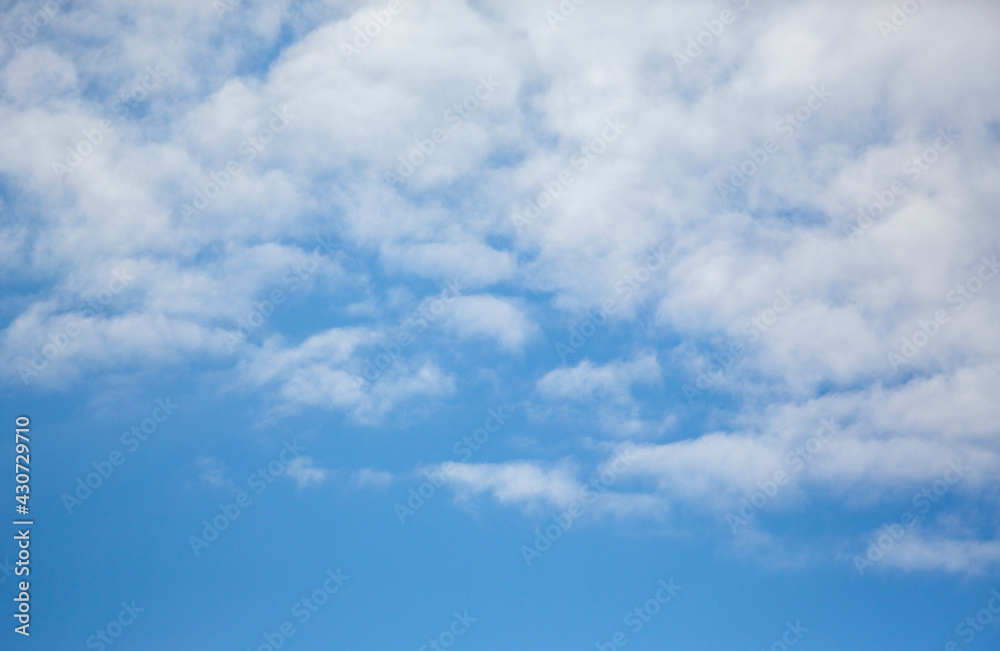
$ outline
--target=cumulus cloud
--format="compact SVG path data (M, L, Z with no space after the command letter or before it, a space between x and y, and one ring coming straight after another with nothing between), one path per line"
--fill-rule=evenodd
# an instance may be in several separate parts
M533 462L510 462L502 464L476 464L460 463L432 469L445 477L447 482L454 487L460 500L484 493L489 494L501 504L528 507L547 505L563 508L579 496L581 486L575 477L575 470L572 465L565 463L549 468Z
M368 468L363 468L354 473L354 482L360 488L370 488L381 489L390 485L394 479L393 474L387 471L375 470Z
M195 467L198 473L199 480L212 486L224 486L233 483L229 477L230 469L226 463L220 459L207 455L199 455L195 461Z
M210 3L157 1L138 5L114 1L67 6L24 43L7 42L0 63L0 169L10 190L0 197L0 275L11 284L0 336L1 382L53 390L182 368L223 373L269 409L339 411L372 426L403 405L440 400L457 392L455 360L489 345L524 357L553 330L603 311L606 332L625 339L569 367L539 361L536 395L554 408L596 411L598 425L637 456L633 476L649 483L652 499L693 499L747 489L829 417L843 429L795 480L834 499L865 492L873 501L935 474L943 458L970 459L972 485L987 486L1000 470L996 400L1000 363L1000 272L996 268L1000 103L996 2L929 3L896 34L879 32L886 8L866 2L749 4L711 45L682 65L675 55L719 8L674 1L584 5L555 29L534 3L412 2L355 58L339 48L374 5L303 2L245 3L221 15ZM398 329L395 295L426 296L428 283L453 281L478 293L456 297L430 335L378 373L365 371ZM571 482L569 471L529 465L467 469L463 490L557 503ZM244 337L239 325L279 288L285 293L281 311ZM340 237L351 254L309 265L319 232ZM122 267L136 278L98 311L86 309ZM433 151L405 180L387 178L438 129ZM17 32L32 8L22 1L0 18L3 35ZM678 440L650 445L672 419L696 424ZM949 547L953 556L986 557L980 546ZM474 95L484 76L498 81L488 98ZM697 386L696 399L683 402L682 385ZM780 313L779 291L796 297ZM147 89L149 69L166 71ZM660 266L643 266L656 248Z
M295 481L298 489L302 489L312 485L319 485L325 482L329 475L329 471L323 468L316 466L314 460L308 456L299 456L286 466L285 470L285 474Z
M901 540L884 558L885 565L904 570L932 570L977 575L997 567L1000 563L1000 542L995 540L953 539L921 533Z
M493 340L502 349L508 351L520 351L527 341L537 334L538 328L525 313L523 309L513 300L490 295L474 295L457 297L446 318L449 329L461 337Z
M573 367L558 368L549 372L536 382L538 394L554 408L553 413L567 415L571 418L595 419L604 430L616 436L643 438L661 435L677 423L676 414L644 414L654 406L645 405L632 394L635 386L660 384L662 371L655 354L644 353L627 360L615 360L602 365L585 359Z
M660 517L668 508L656 495L615 490L615 486L628 462L627 458L620 456L608 463L605 472L584 480L579 479L578 465L569 459L553 464L544 464L532 461L512 461L501 463L448 463L423 469L426 475L451 487L455 491L456 501L466 504L481 495L489 496L500 505L519 508L528 514L537 515L561 512L572 513L573 519L584 516L641 517Z
M253 352L241 369L241 381L244 386L253 387L269 386L276 387L281 400L275 406L280 409L317 408L347 412L360 422L375 423L400 403L417 398L437 398L449 395L454 391L454 378L430 361L413 367L406 359L393 359L389 368L376 367L380 371L369 381L364 375L373 368L372 360L383 351L370 346L382 339L381 335L363 328L340 329L335 328L309 338L297 346L286 346L278 339L271 339Z
M596 365L585 359L574 367L553 370L538 380L537 385L540 394L547 399L560 400L587 401L609 399L620 402L627 402L632 400L630 389L633 384L652 383L659 381L661 369L654 355L647 354L629 361L617 360L604 365Z

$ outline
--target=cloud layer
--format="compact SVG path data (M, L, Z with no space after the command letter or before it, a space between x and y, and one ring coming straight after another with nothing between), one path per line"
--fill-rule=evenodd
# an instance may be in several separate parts
M566 16L529 2L409 1L369 40L357 37L380 4L242 2L223 11L198 2L99 2L59 7L32 35L5 39L0 72L0 272L7 290L0 344L4 383L57 392L105 376L139 377L168 368L223 375L226 388L255 397L263 414L325 409L374 426L407 404L431 405L462 391L461 373L499 363L531 366L523 397L542 428L583 420L597 427L559 442L577 462L597 468L626 451L634 489L659 504L693 503L719 518L759 482L799 459L788 497L834 499L846 510L887 503L940 475L949 459L971 466L959 494L972 504L994 486L1000 469L997 394L1000 389L999 283L1000 109L996 3L925 4L901 22L888 7L871 3L635 2L628 9L588 2ZM489 493L502 505L560 508L579 479L551 458L461 466L452 484L465 497ZM971 571L998 562L991 531L931 523L899 549L900 566ZM21 2L4 14L3 34L18 34L33 5ZM794 451L811 440L826 420L839 429L807 459ZM291 472L301 488L323 480L323 472L303 462ZM377 486L392 479L370 471L357 482Z

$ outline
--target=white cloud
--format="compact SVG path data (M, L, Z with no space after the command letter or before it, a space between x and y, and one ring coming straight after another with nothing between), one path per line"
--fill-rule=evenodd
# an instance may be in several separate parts
M602 366L594 364L586 358L574 367L557 369L549 372L537 382L538 390L544 398L552 400L568 400L582 402L609 399L622 403L632 402L631 387L636 384L646 384L659 382L661 371L655 355L647 353L627 361L617 360Z
M538 328L518 305L518 301L490 295L457 296L445 318L447 328L464 338L492 339L505 351L518 351L538 332Z
M0 344L4 383L20 383L19 367L74 321L81 329L29 386L64 389L96 379L211 363L235 370L240 385L277 409L331 409L372 424L407 401L445 398L456 390L455 375L433 351L409 357L367 384L356 381L394 323L379 310L379 279L396 286L451 279L495 293L458 297L440 325L459 345L522 352L541 338L538 324L561 323L615 299L612 321L654 355L550 370L536 384L538 396L566 407L600 403L598 423L621 438L638 439L653 429L634 388L660 383L670 350L695 376L714 353L742 340L747 352L710 391L726 401L718 424L692 440L636 445L637 473L667 494L693 499L748 487L825 416L845 423L842 433L799 479L835 498L852 489L878 496L933 475L943 458L969 458L974 485L988 485L1000 467L996 400L1000 363L1000 282L988 281L960 308L948 297L971 278L1000 237L1000 154L996 146L1000 107L996 3L930 4L888 41L875 26L886 8L866 3L803 2L753 7L680 73L672 57L712 12L687 2L587 4L555 31L535 4L519 0L488 6L450 1L409 5L360 56L347 62L338 48L371 5L342 7L319 1L248 3L220 17L209 3L154 1L138 4L113 1L66 7L28 43L0 60L0 173L16 191L3 196L0 263L12 283ZM349 299L369 322L316 326L287 339L272 323L233 354L223 339L285 272L310 254L317 225L337 233L359 254L350 274L330 259L307 285L356 281L366 295ZM392 185L383 174L442 122L449 136L411 179ZM81 306L121 264L133 269L137 280L105 313L84 317ZM121 121L111 103L158 64L173 72ZM718 186L770 137L781 145L736 194L719 197ZM899 373L886 358L941 309L950 317ZM445 112L472 92L483 74L501 81L495 94L452 131ZM233 160L241 170L204 212L186 216L179 208ZM855 244L846 237L859 213L898 180L906 189ZM51 169L104 118L116 126L63 180ZM744 342L744 329L786 287L801 297L773 326ZM286 104L295 120L249 161L238 149ZM819 84L834 95L786 139L778 126ZM620 283L640 267L653 243L663 246L665 264L625 298ZM950 126L958 139L919 175L906 166ZM508 219L553 186L558 194L520 234ZM582 165L579 152L602 133L610 117L627 128ZM0 17L1 33L17 32L30 7L23 3ZM557 484L559 473L521 468L524 479ZM491 474L490 490L519 494ZM279 50L276 60L259 67L257 54Z
M543 398L557 406L550 412L597 423L607 432L617 437L642 439L661 435L676 424L676 414L645 416L643 403L633 396L633 385L660 384L662 370L654 354L644 353L629 360L615 360L603 365L596 365L586 358L574 367L557 368L536 381L538 392Z
M286 466L285 470L285 474L295 481L298 489L302 489L312 485L319 485L325 482L329 474L328 470L316 466L314 460L308 456L299 456Z
M957 539L929 536L919 531L917 534L905 537L886 553L883 560L887 565L901 569L925 571L933 570L974 575L978 575L1000 566L1000 542L995 540Z
M390 485L394 479L392 473L385 471L375 470L368 468L363 468L354 473L354 481L359 488L370 488L381 489Z
M402 358L395 358L391 366L381 372L371 382L365 379L366 364L382 350L369 347L382 339L375 332L361 328L334 328L310 338L295 347L284 347L280 339L270 339L260 348L254 350L241 369L241 381L248 387L277 386L280 399L276 409L296 409L307 407L346 411L358 422L375 424L399 404L417 398L440 398L451 394L455 390L453 377L430 361L415 365ZM369 350L369 357L362 356L362 350Z
M392 244L385 245L382 250L383 259L391 266L401 268L417 275L441 280L456 279L469 286L484 286L510 279L516 271L516 262L513 253L495 250L475 240L469 239L461 242L443 242Z
M755 482L764 479L783 466L783 449L752 437L711 433L696 438L659 445L624 445L621 451L633 461L629 474L653 477L658 488L668 491L671 496L694 498L711 502L720 497L720 491L732 491L752 488Z
M230 477L230 469L226 463L220 459L209 455L201 455L196 458L195 463L199 479L204 482L213 486L224 486L232 484Z
M668 510L663 501L654 495L615 491L612 487L621 476L621 459L608 466L607 483L596 477L586 484L577 478L577 465L568 459L552 465L531 461L512 461L501 463L448 463L424 469L424 473L438 481L442 481L454 489L457 502L468 502L480 495L488 495L501 505L519 508L528 514L573 513L573 518L609 515L615 517L658 517Z
M483 493L489 494L501 504L532 508L546 505L563 508L579 496L581 485L575 477L574 467L565 462L549 469L533 462L519 461L500 464L482 463L478 464L456 463L437 467L430 470L443 476L448 483L455 488L458 497L464 500Z

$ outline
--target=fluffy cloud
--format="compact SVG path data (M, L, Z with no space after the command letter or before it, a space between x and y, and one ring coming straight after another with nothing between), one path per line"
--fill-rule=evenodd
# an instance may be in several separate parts
M650 483L650 500L738 494L775 466L827 417L843 429L796 481L839 499L850 489L879 497L932 476L944 458L968 458L976 485L987 486L1000 468L997 421L1000 289L993 263L998 239L1000 87L995 3L927 4L897 32L881 33L887 8L862 2L728 3L637 2L622 8L589 2L555 27L534 3L412 2L356 57L342 51L375 5L246 1L220 15L209 3L156 1L141 6L109 0L61 9L29 39L6 42L0 63L0 171L6 180L0 210L0 274L11 285L0 344L4 383L62 390L95 378L175 367L224 369L271 408L337 410L370 425L409 401L441 399L457 391L448 347L474 353L484 340L508 352L528 351L552 326L576 322L613 301L606 332L624 333L625 345L572 366L538 369L537 395L548 402L598 413L598 424L636 454L635 476ZM481 293L456 298L431 338L370 380L364 370L400 326L394 307L450 279ZM351 257L325 256L289 299L318 310L303 325L276 317L232 349L225 343L262 300L314 254L316 232L341 237ZM571 483L567 472L530 465L471 469L462 486L515 502L532 492L554 504ZM701 430L656 446L644 440L668 416L695 423L706 404L720 413ZM733 9L735 21L683 66L675 55L723 8ZM386 176L437 130L445 135L402 182ZM136 278L99 311L85 311L122 267ZM638 389L699 384L696 401L648 399ZM0 18L4 34L16 34L34 6L21 1ZM652 247L662 252L663 268L640 275ZM980 547L955 544L952 556L985 557ZM779 291L796 296L787 311L774 310ZM496 89L477 97L484 77L497 80ZM536 215L520 229L510 217Z
M547 399L570 400L585 402L596 400L611 400L619 402L630 402L632 398L630 391L632 384L659 382L661 370L655 356L647 354L628 361L615 361L605 365L596 365L588 360L584 360L574 367L557 369L549 372L536 383L541 395Z
M537 334L538 328L515 302L509 299L488 295L474 295L457 297L446 318L449 329L460 337L467 338L482 338L494 340L501 349L508 351L519 351L528 340Z
M354 482L360 488L373 488L380 489L388 486L395 480L391 472L375 470L368 468L363 468L354 473Z
M298 456L285 468L285 474L296 482L298 489L302 489L311 485L319 485L326 481L329 474L328 470L316 466L314 460L308 456Z
M627 465L627 459L620 457L608 464L607 473L592 477L588 482L580 481L576 464L566 460L551 465L528 461L512 461L498 464L488 463L449 463L424 469L425 473L436 481L442 481L454 490L458 502L468 502L480 495L488 495L500 505L519 508L529 514L537 515L571 511L574 519L584 514L635 517L657 516L665 510L664 504L654 496L613 490L614 485Z
M562 508L578 497L581 487L575 476L575 470L571 465L563 464L548 469L531 462L510 462L503 464L474 464L462 463L431 469L442 474L456 490L459 498L463 500L482 493L489 493L501 504L528 507L546 505Z
M246 387L276 386L279 397L277 409L296 409L307 407L346 411L360 422L377 423L399 403L416 398L435 398L450 395L454 390L454 379L430 361L414 367L401 358L390 359L390 366L369 381L363 375L382 351L371 346L382 339L380 335L364 328L342 329L335 328L309 338L297 346L287 347L279 338L271 339L253 352L241 369L240 381ZM368 351L368 356L362 357L363 348Z

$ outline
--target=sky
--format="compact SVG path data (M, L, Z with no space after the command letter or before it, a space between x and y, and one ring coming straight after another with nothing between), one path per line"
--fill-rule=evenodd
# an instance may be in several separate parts
M4 524L0 586L7 608L3 649L464 650L994 650L1000 642L1000 265L1000 40L1000 5L986 0L818 1L234 0L36 0L7 3L0 14L0 389L5 494L17 496L15 428L30 421L30 576L16 575L18 527ZM30 637L15 632L19 581L30 580Z

